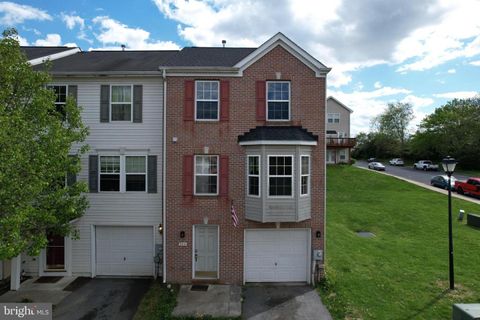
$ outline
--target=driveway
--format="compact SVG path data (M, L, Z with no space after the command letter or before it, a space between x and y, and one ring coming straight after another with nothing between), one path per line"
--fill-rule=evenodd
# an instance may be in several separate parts
M55 307L53 317L56 320L76 320L105 319L128 320L132 319L142 298L149 288L152 283L153 279L93 278L95 279L80 278L79 284L76 288L73 282L73 292Z
M278 286L260 285L258 286L246 286L243 293L244 301L242 308L243 319L256 320L276 320L285 319L308 320L331 320L332 318L328 311L322 303L318 293L311 286Z

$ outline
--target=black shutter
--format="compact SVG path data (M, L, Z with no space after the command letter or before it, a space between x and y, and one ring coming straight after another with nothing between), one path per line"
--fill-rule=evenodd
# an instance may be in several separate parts
M78 93L78 89L77 85L68 85L68 95L71 96L74 100L76 104L78 100L77 101Z
M66 180L67 186L71 186L75 184L77 180L77 178L76 173L71 172L67 172L67 178ZM77 161L75 160L79 158L75 155L69 155L69 157L71 160L72 161Z
M89 191L92 193L97 193L98 191L98 155L90 155L89 158Z
M157 156L155 155L149 155L148 158L148 193L157 193Z
M101 85L100 100L100 122L109 122L110 114L110 100L109 102L110 94L110 86L108 85Z
M143 89L142 85L134 85L133 92L133 122L137 123L141 123L142 121L143 98Z

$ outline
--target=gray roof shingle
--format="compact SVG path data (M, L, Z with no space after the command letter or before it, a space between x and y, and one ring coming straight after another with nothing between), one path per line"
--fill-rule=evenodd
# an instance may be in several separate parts
M47 56L65 51L73 49L76 49L73 47L59 46L53 47L27 46L22 46L21 49L25 54L26 55L28 60L30 60L38 58Z
M238 142L257 141L309 141L314 142L318 141L318 136L311 133L305 129L300 126L257 126L257 127L247 132L242 135L238 136Z
M255 50L257 48L245 48L201 47L185 47L175 55L166 61L162 66L169 67L232 67Z
M137 72L158 71L159 66L178 52L177 50L167 51L122 51L99 51L81 52L59 59L52 61L49 72L56 73L72 73L79 72L86 73L90 72L94 73L103 72ZM36 70L43 70L44 65L38 65L33 68Z

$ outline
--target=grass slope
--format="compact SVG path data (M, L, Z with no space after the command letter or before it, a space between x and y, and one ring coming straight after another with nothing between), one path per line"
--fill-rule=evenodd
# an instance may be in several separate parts
M463 209L467 212L480 212L480 206L457 199L452 199L456 291L448 291L448 229L447 196L380 174L348 166L329 166L327 172L327 222L326 281L320 289L323 300L336 319L450 319L452 303L480 302L480 230L474 229L456 221L458 210ZM355 233L360 230L375 232L376 238L360 238Z

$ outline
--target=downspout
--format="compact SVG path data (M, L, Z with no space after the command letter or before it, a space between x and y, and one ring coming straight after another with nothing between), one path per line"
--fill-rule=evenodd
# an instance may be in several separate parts
M166 283L166 236L167 232L166 209L166 122L166 114L167 110L166 105L167 87L166 70L164 69L162 70L163 84L163 142L162 150L163 148L162 159L162 210L163 218L162 216L163 230L163 237L162 241L163 247L163 282Z

